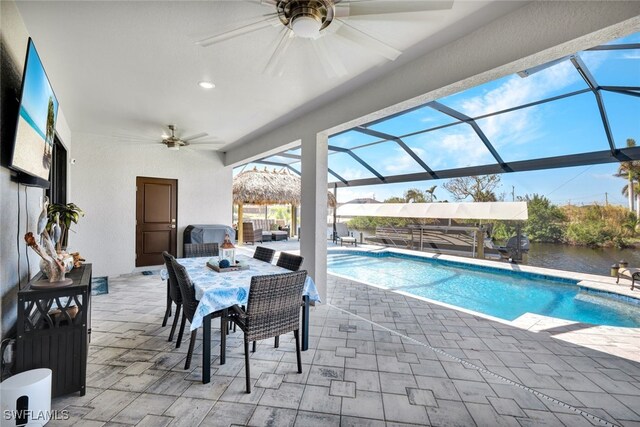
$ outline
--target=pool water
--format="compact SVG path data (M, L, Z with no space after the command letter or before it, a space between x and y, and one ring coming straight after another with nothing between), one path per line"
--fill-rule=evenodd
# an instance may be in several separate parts
M640 327L640 305L628 303L584 291L574 282L564 279L543 278L533 274L507 271L502 272L498 269L479 267L457 262L408 258L402 255L389 253L368 254L364 252L328 252L328 272L394 290L405 292L511 321L528 312L588 324L630 327Z

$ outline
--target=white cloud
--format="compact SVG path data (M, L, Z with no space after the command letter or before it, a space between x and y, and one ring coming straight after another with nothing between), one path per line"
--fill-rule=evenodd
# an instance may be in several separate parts
M439 131L431 132L420 135L414 139L412 145L419 145L423 147L413 151L420 150L420 156L431 169L438 170L493 163L494 162L489 152L470 126L464 125L459 125Z
M596 174L591 174L591 177L596 180L613 180L623 182L619 180L623 179L622 178L614 176L613 174L595 173Z
M345 147L350 146L353 140L352 136L347 133L346 133L331 138L330 144L336 146L341 147Z
M437 119L438 118L430 114L431 115L424 116L419 119L421 123L432 123L436 121Z
M336 173L346 180L350 180L366 178L370 176L363 170L352 168L343 168L341 169L333 169Z
M563 62L525 78L513 76L497 87L479 96L464 100L460 107L467 115L474 117L528 103L545 98L552 93L576 83L581 77L571 63L567 60ZM490 117L477 121L483 131L497 149L508 144L524 145L539 139L543 133L543 121L540 115L540 107L536 106Z
M384 171L393 174L402 174L416 172L416 166L422 170L422 169L414 159L403 149L399 147L393 149L394 153L389 155L384 161L383 164ZM425 150L420 148L411 149L421 158L425 159Z

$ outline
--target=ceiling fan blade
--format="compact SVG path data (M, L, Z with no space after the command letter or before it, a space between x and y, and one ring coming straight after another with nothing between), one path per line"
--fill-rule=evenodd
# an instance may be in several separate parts
M369 1L353 1L341 2L336 5L337 12L339 17L349 16L353 17L358 16L383 15L402 13L407 13L428 11L445 10L451 9L453 5L453 0L395 0L391 1L387 0L373 0Z
M210 141L208 142L190 142L189 145L192 146L204 146L211 145L209 146L218 145L224 145L225 143L221 141L218 141L214 142Z
M276 0L242 0L242 1L257 4L268 6L276 5Z
M185 138L181 138L181 140L186 142L208 136L208 133L202 132L204 133L199 133Z
M238 28L233 29L195 42L202 47L207 47L220 42L257 31L270 26L276 26L281 23L276 13L270 14L260 21L251 23Z
M134 136L130 135L114 134L109 137L116 139L121 142L134 142L138 141L143 142L151 142L156 140L156 138L151 138Z
M269 6L269 7L277 5L277 0L242 0L242 1L255 4L258 4L262 6Z
M214 151L219 149L222 148L222 144L215 145L205 144L190 144L187 146L189 149L196 150L207 150Z
M324 37L320 37L311 43L317 55L326 74L330 77L334 76L339 77L347 75L347 70L341 60L334 54L330 53Z
M282 64L282 60L286 53L294 37L293 32L289 29L285 27L283 31L283 34L278 44L274 50L270 58L265 67L264 72L268 75L278 77L282 75L283 71Z
M392 61L396 59L402 52L371 36L352 26L343 20L339 20L342 24L335 33L336 35L369 49Z

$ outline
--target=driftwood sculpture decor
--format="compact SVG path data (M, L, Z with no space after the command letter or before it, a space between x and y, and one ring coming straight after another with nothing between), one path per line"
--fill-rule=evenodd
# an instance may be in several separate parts
M39 281L31 285L36 288L39 287L62 286L70 285L72 281L64 277L67 271L63 262L56 251L55 246L60 233L54 232L54 237L50 236L46 229L46 226L48 221L47 214L49 202L45 195L43 209L38 220L37 231L40 238L39 244L32 232L27 232L24 237L26 244L36 252L41 257L40 266L43 273L47 276L47 280Z

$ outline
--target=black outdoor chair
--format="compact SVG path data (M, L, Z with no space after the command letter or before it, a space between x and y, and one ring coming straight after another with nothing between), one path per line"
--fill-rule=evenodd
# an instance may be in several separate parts
M304 259L302 256L295 255L284 252L281 252L276 265L282 267L291 271L297 271L299 270Z
M186 321L187 319L191 323L195 314L197 306L199 302L195 297L195 290L192 282L185 268L174 259L171 261L182 297L183 305L183 314L180 329L177 340L176 348L179 348L182 340ZM191 332L188 351L184 370L189 369L197 334L197 328ZM218 317L222 317L222 311L217 311L212 314L212 318Z
M261 246L257 246L255 250L253 257L255 259L269 263L271 263L273 259L275 254L275 250Z
M219 252L218 247L218 243L185 243L184 246L184 258L205 257L218 256Z
M182 305L182 297L171 261L176 259L172 255L165 251L162 254L168 274L167 285L167 305L163 321L162 326L166 326L168 318L171 314L172 303L176 303L176 310L170 333L168 340L170 342L172 341L180 316Z
M299 271L290 273L252 277L246 311L234 305L226 317L222 319L222 331L223 337L227 332L228 323L224 320L232 320L244 333L244 344L246 379L246 392L251 393L249 355L249 342L279 336L293 331L295 339L298 373L302 373L301 353L299 340L300 318L300 301L302 297L305 280L307 275L307 271ZM221 355L225 352L224 339L221 344Z

